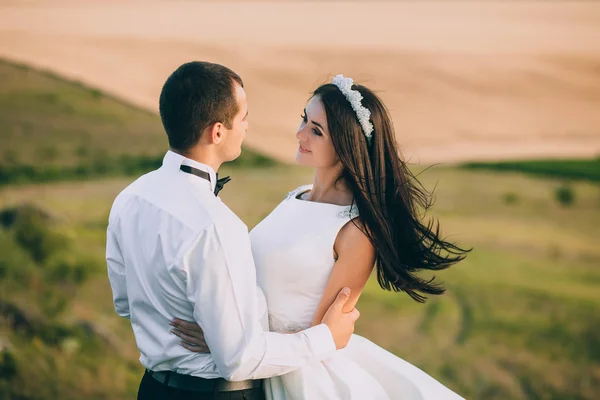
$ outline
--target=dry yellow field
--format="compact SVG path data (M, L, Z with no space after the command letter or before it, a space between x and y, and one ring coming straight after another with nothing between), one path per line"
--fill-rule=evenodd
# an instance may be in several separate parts
M585 1L491 2L429 1L425 2L261 1L219 2L191 1L0 1L0 56L55 71L151 110L157 110L157 100L163 81L176 66L188 60L207 60L227 65L243 76L249 96L251 131L246 141L249 146L282 160L292 161L296 151L295 128L309 92L335 74L342 72L379 91L392 113L403 152L415 163L542 157L585 157L600 154L600 2Z

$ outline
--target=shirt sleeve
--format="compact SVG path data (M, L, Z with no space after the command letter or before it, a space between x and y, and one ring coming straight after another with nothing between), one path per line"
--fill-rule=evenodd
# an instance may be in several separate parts
M114 306L116 311L121 317L130 318L129 303L127 293L125 269L122 252L117 239L117 235L110 222L107 231L106 257L109 281L112 289Z
M194 304L194 318L204 331L205 338L220 374L228 380L260 379L285 374L311 362L322 360L334 356L336 349L329 327L322 324L294 334L281 334L264 331L260 321L256 276L256 271L251 251L250 239L246 228L220 234L216 226L212 225L199 235L198 239L183 259L183 265L188 277L186 287L188 299Z

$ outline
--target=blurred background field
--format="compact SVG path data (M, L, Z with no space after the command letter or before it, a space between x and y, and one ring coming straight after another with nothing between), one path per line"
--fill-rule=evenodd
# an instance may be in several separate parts
M593 399L600 389L600 245L600 189L597 179L540 178L522 173L438 166L428 169L414 167L427 188L436 188L437 200L433 212L451 238L476 249L464 263L441 274L449 293L420 306L406 296L381 291L372 280L360 301L361 317L357 332L419 366L469 398ZM1 221L0 239L1 309L3 316L0 390L7 399L133 398L141 371L128 321L119 319L114 312L103 257L107 216L114 196L134 178L114 176L128 172L118 169L94 170L101 149L115 157L126 153L135 167L133 175L159 164L165 142L157 117L80 86L25 67L4 62L0 66L2 80L2 120L3 138L10 137L0 168L18 171L34 165L44 172L54 168L55 176L21 174L18 184L4 184L0 191ZM267 215L290 190L311 180L311 171L261 160L249 152L240 164L223 168L235 178L221 197L251 227ZM140 140L126 140L115 131L143 132L146 143L139 147ZM60 127L61 141L48 140L47 126ZM598 173L598 160L578 161L589 169L589 175ZM84 123L90 115L102 115L100 123ZM134 162L144 155L153 162L139 165ZM73 177L72 170L82 165L90 166ZM69 182L30 183L60 180L64 171ZM119 140L120 145L110 152L110 144ZM79 147L90 150L83 155Z
M461 245L474 248L465 262L439 274L449 292L420 306L404 295L381 291L372 279L362 297L357 332L420 367L468 399L597 399L600 393L600 137L596 114L592 112L599 100L600 71L594 66L596 54L580 42L571 55L586 66L567 81L556 76L536 75L534 92L520 92L509 85L507 90L519 100L513 106L524 116L536 103L552 97L557 115L547 114L553 107L536 110L551 119L547 126L528 122L529 136L476 133L482 138L461 142L460 134L452 136L464 151L454 163L429 164L447 159L435 157L453 147L440 147L419 163L412 157L414 171L430 191L435 188L436 202L430 215L440 219L442 231ZM0 61L0 399L134 399L142 370L128 320L122 320L114 312L104 261L106 218L115 195L137 176L160 165L167 143L158 117L151 108L135 97L122 96L136 105L113 97L115 87L74 82L73 77L89 83L93 79L58 68L42 71L21 62ZM220 196L251 228L275 207L289 191L312 180L311 171L287 164L288 155L272 158L273 149L286 153L290 147L288 139L273 139L271 154L256 146L256 137L271 141L274 130L293 127L295 107L284 96L294 96L300 107L318 76L281 66L270 84L282 90L261 97L261 88L248 83L255 94L256 113L250 119L258 118L255 138L239 160L220 171L234 178ZM11 27L0 29L0 50L14 50L18 40L43 59L43 46L31 45L41 39ZM549 11L544 15L559 20L587 20L600 23L592 6L558 16ZM455 108L473 106L474 98L483 104L492 104L490 87L481 88L480 96L454 98ZM260 118L278 98L286 107L280 126ZM422 74L396 83L397 89L434 84ZM406 141L409 154L429 148L410 130ZM79 39L63 32L65 47L79 40L90 40L90 47L106 45L108 39ZM151 92L132 82L129 90L125 80L118 80L121 92L136 91L152 99ZM327 72L341 61L316 61L309 71ZM547 141L555 148L563 144L563 154L526 147ZM381 94L395 105L402 104L389 87ZM225 56L216 44L211 55L235 62L233 55ZM403 114L394 114L399 135L404 133ZM423 89L417 99L449 93ZM476 122L483 127L488 121L490 129L496 126L489 114ZM151 48L139 47L139 58L130 57L140 63ZM65 64L88 67L62 54ZM426 59L408 55L402 61L418 63ZM501 143L503 150L490 156L486 151ZM492 135L478 155L477 143ZM0 2L15 14L15 2ZM284 84L303 73L307 76L293 84ZM391 66L383 68L383 77L394 74ZM435 108L422 108L435 119ZM517 158L521 151L536 158ZM445 121L462 122L451 117L451 108ZM468 82L456 83L456 87L469 87ZM572 86L581 81L579 93ZM96 62L106 62L99 54Z
M242 76L249 99L251 130L246 140L248 146L280 161L293 162L297 145L293 133L310 91L340 72L380 92L392 113L404 154L415 162L430 163L538 158L595 157L600 151L600 78L600 4L596 1L511 0L505 1L458 0L398 1L356 1L251 0L247 1L83 0L0 0L0 56L48 69L156 113L161 84L178 65L197 58L225 64Z

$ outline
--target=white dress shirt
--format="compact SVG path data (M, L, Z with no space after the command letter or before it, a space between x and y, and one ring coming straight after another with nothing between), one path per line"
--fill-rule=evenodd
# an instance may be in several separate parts
M119 315L130 319L143 366L153 371L170 370L183 374L212 378L222 377L229 380L259 379L284 374L311 362L323 360L335 354L335 345L329 328L322 324L295 334L282 334L267 332L266 300L256 283L256 274L247 227L213 192L217 176L210 167L169 151L164 158L162 167L139 178L118 195L111 210L108 227L106 256L115 309ZM169 322L174 318L195 321L202 327L211 353L193 353L179 345L180 339L171 332ZM211 182L179 170L182 163L210 173Z

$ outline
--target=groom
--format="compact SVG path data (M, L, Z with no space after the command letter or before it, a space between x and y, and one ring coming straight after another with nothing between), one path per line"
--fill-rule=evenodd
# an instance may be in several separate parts
M342 307L348 298L347 290L342 291L319 325L294 334L268 333L266 302L256 283L256 275L247 228L216 195L227 179L218 179L216 172L223 163L238 158L248 126L248 106L241 78L225 66L204 62L190 62L179 67L164 84L160 97L160 114L171 148L165 155L162 167L141 177L121 192L114 201L109 218L106 256L115 309L120 316L130 319L145 371L139 388L138 399L264 399L261 379L290 372L308 363L331 357L336 350L347 346L359 312L342 313ZM181 346L178 337L170 333L169 323L175 316L202 325L210 353L194 353Z

